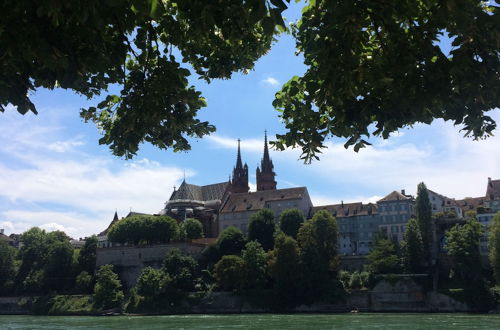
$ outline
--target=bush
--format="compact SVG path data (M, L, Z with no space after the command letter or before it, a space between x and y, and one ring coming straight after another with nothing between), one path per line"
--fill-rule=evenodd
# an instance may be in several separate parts
M244 247L246 242L245 238L241 230L237 229L236 227L230 226L223 231L219 236L217 243L219 250L221 256L228 255L239 255L241 251Z
M183 226L185 233L185 238L189 240L196 239L204 237L203 228L203 226L201 222L195 219L189 218L191 219L187 219L183 224Z
M76 283L76 289L78 292L85 293L90 293L92 290L92 277L88 272L84 271L82 271L78 276L77 274L75 285Z
M282 232L289 236L293 237L296 240L298 232L300 227L305 220L305 218L301 210L295 209L286 209L281 213L279 221L279 225Z
M148 297L153 297L161 294L162 288L162 284L164 275L162 271L151 267L145 267L142 271L140 275L137 280L137 293L143 296Z
M259 242L265 251L272 249L274 245L274 236L275 228L274 217L274 212L269 209L264 208L251 215L249 222L248 229L248 241L255 241Z
M179 227L176 220L167 216L157 216L141 215L139 216L130 216L119 221L112 226L108 233L108 237L111 242L123 243L131 243L135 245L143 242L147 244L162 243L166 243L179 238Z
M240 290L243 285L244 278L241 274L245 274L245 263L243 259L238 256L234 255L226 255L215 265L214 270L214 275L216 279L218 285L224 290Z
M123 301L124 297L123 291L121 290L122 286L119 279L118 275L113 271L113 266L108 264L101 266L97 274L97 280L94 289L94 304L97 308L108 309L118 307L120 307Z

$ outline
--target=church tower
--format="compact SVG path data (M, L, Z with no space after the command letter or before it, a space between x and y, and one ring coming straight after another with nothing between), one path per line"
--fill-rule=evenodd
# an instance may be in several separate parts
M270 190L275 190L277 184L275 180L275 173L273 170L274 167L269 155L267 140L267 132L265 132L264 154L262 159L260 169L258 166L256 171L257 187L257 191Z
M245 192L245 193L249 191L248 178L248 167L246 162L244 166L242 165L240 149L240 141L238 138L238 143L237 160L236 165L233 170L233 175L231 183L231 189L233 193L241 193Z

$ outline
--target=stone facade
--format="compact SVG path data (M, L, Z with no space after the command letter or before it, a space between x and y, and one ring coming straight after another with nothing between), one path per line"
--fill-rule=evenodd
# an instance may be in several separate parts
M379 228L386 236L391 238L400 242L403 240L403 236L406 229L406 225L409 219L415 215L415 201L412 195L406 195L404 189L400 192L394 191L382 199L377 202L378 207L378 211L381 221Z
M230 226L240 228L245 234L247 231L249 220L252 214L264 208L272 209L277 219L284 209L296 208L302 211L306 217L310 214L312 203L306 187L301 187L297 188L279 189L236 194L231 194L225 202L220 212L219 219L219 230L220 232Z
M337 204L313 207L313 214L321 210L326 210L336 217L337 222L339 229L339 252L343 255L363 255L369 253L374 244L376 235L379 229L380 221L377 205L371 203L367 204L359 203L343 203Z
M127 288L133 287L143 268L148 266L157 268L161 267L162 262L169 251L175 248L179 249L185 254L198 258L205 246L201 244L194 244L181 242L162 245L142 246L128 246L104 248L98 248L96 256L96 268L106 264L111 264L115 266L115 271L117 271L122 281Z

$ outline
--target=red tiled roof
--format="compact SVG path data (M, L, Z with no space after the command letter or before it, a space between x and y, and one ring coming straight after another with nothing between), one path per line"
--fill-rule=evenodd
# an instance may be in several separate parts
M471 198L473 197L469 197L459 200L455 200L456 205L460 207L465 212L470 210L474 210L479 206L483 206L486 199L485 197L479 197Z
M369 203L364 205L362 202L357 202L355 203L345 203L328 205L320 206L313 207L313 214L321 210L326 210L338 218L343 217L349 217L361 215L361 216L365 215L376 214L378 213L378 209L376 204Z
M487 200L492 200L500 198L500 180L491 180L489 177L487 186L486 197Z
M271 190L243 193L236 193L230 194L227 200L224 204L220 212L221 213L226 213L259 210L265 208L265 203L271 201L286 200L301 199L308 195L306 187L299 187L293 188Z
M406 195L404 195L397 191L394 191L392 192L377 202L380 202L395 201L400 200L406 200L411 199L411 197Z
M0 240L2 240L6 242L12 242L15 240L10 237L6 235L0 233Z

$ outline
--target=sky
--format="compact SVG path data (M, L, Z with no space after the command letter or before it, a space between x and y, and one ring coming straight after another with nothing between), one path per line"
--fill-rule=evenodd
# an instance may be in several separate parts
M286 132L271 104L280 86L294 75L300 75L306 69L300 56L296 56L293 39L287 35L280 37L269 53L257 62L254 70L247 74L235 74L231 80L221 80L207 84L193 77L191 81L207 100L208 106L199 112L200 119L209 121L217 127L217 132L208 137L191 140L192 151L176 153L144 144L134 160L126 160L113 156L107 146L98 144L100 133L93 124L86 124L79 118L79 109L97 103L65 90L38 90L32 97L40 114L21 115L11 106L0 117L0 226L6 234L19 233L36 226L49 230L62 230L74 238L84 237L104 230L112 219L116 210L121 218L130 211L150 213L159 212L171 195L174 186L179 186L185 176L187 183L202 185L227 181L236 160L237 139L241 139L242 159L248 164L251 190L255 190L255 170L262 158L265 129L270 139L276 134ZM352 148L345 150L341 139L329 139L319 161L306 165L299 158L300 150L271 151L279 188L306 186L315 206L343 202L375 202L394 190L405 189L407 193L415 194L417 184L422 181L432 190L452 198L485 196L487 178L500 179L500 139L498 135L478 142L467 138L451 123L437 120L430 125L416 125L412 128L402 129L387 140L371 138L373 145L355 153ZM292 1L292 8L284 12L290 23L299 16L300 7ZM500 110L496 109L489 114L500 123Z

